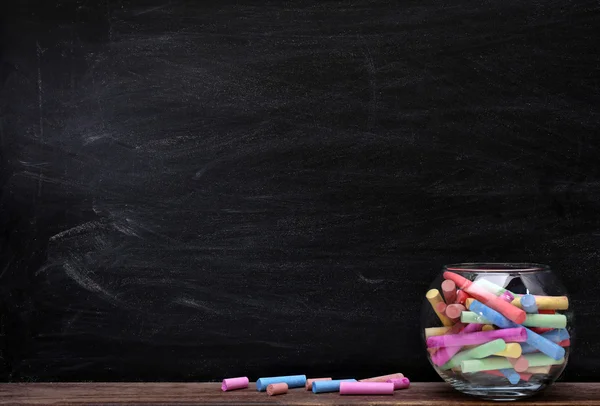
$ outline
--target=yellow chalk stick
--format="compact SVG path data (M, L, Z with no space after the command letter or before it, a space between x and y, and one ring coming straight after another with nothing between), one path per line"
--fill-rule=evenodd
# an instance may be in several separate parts
M551 368L550 364L546 366L530 367L525 371L525 373L536 374L548 374Z
M438 336L446 334L450 329L452 327L432 327L430 328L425 328L425 337L428 338L434 336Z
M495 330L495 327L493 325L487 324L482 327L482 331L488 331Z
M564 296L534 296L538 310L567 310L569 306L569 302L568 297ZM515 306L522 308L520 301L521 295L514 295L516 296L512 303Z
M470 304L476 299L471 298L467 298L465 302L465 307L468 309L470 309Z
M452 326L453 324L452 320L437 311L436 306L437 303L444 303L444 302L440 293L438 289L430 289L426 294L427 299L430 303L434 311L444 326Z
M505 350L496 353L493 355L500 356L510 358L518 358L520 357L522 353L522 349L519 343L508 343Z

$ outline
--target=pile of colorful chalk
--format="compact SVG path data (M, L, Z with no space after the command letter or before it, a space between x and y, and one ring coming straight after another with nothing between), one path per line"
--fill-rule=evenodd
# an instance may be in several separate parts
M441 375L447 378L474 380L479 377L499 376L513 386L536 377L542 380L551 373L551 368L562 370L565 362L565 347L570 347L570 337L567 329L567 317L557 311L568 309L568 298L564 296L549 296L517 295L485 279L478 279L473 282L453 272L444 272L441 286L444 300L437 289L428 290L426 297L443 326L426 328L425 337L431 361Z
M321 393L339 392L342 395L393 395L395 390L406 389L410 387L410 381L401 373L395 373L393 374L359 380L351 379L332 380L332 378L317 378L307 379L305 375L300 375L276 377L260 378L256 381L256 388L258 392L266 392L270 396L286 394L288 389L295 388L304 387L307 391L311 391L316 394ZM232 378L224 379L221 387L222 391L228 391L248 388L250 380L246 377Z

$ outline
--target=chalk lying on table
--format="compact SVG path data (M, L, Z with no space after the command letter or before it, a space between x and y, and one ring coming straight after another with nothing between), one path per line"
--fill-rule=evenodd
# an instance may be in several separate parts
M427 339L427 346L431 348L482 344L497 339L502 339L506 342L524 342L527 338L527 333L524 327L519 327L515 328L509 328L501 330L496 330L483 332L478 332L459 335L457 334L431 337Z
M569 306L569 302L568 297L564 296L540 296L534 295L536 304L538 310L567 310ZM523 295L515 295L515 300L511 303L515 306L521 308L520 300Z
M247 388L249 384L249 379L246 377L237 377L235 378L228 378L223 380L222 383L221 387L222 391L228 391Z
M497 339L478 346L464 351L460 352L453 357L441 367L442 370L446 370L460 365L463 360L484 358L492 355L497 352L502 351L506 349L506 342L501 339Z
M555 360L563 358L566 350L555 343L524 327L523 327L526 331L526 342L545 354L555 359ZM470 303L470 308L475 312L482 315L486 318L494 319L496 325L503 328L510 327L517 327L518 325L505 318L500 314L494 310L484 305L478 301L476 299ZM428 340L436 338L437 337L433 337ZM495 330L498 331L506 331L504 330Z
M312 391L315 393L338 392L340 388L340 384L343 382L357 382L356 379L343 379L341 380L319 381L313 382Z
M436 314L444 326L452 326L453 322L447 317L443 314L439 312L436 307L438 303L444 303L439 291L436 289L431 289L426 293L426 297L433 309Z
M461 369L463 373L469 373L490 370L512 368L513 367L507 358L493 356L482 359L465 360L461 362ZM529 363L530 367L562 364L565 359L555 360L543 354L528 354L523 356Z
M333 379L330 377L326 378L313 378L307 379L305 384L305 388L307 391L311 391L312 389L313 383L317 381L330 381Z
M306 383L306 375L295 375L293 376L270 377L264 378L259 378L256 383L257 391L264 392L269 384L280 383L286 383L289 388L303 387Z
M386 382L342 382L340 386L340 395L393 395L394 391L394 384Z
M521 297L520 300L521 307L528 313L532 314L534 313L538 313L538 309L536 303L535 297L530 294L528 294Z
M267 395L272 396L284 394L288 392L288 384L284 383L276 383L272 384L269 384L266 389Z
M442 290L443 294L445 300L448 305L451 304L455 303L457 295L457 290L456 286L454 282L450 280L444 280L441 285Z
M394 390L405 389L406 389L410 387L410 381L408 378L404 377L404 378L395 379L391 379L386 381L388 383L392 383L394 386Z
M392 373L394 374L389 374L387 375L368 378L362 379L358 381L360 382L385 382L390 379L397 379L404 378L404 374L400 373Z

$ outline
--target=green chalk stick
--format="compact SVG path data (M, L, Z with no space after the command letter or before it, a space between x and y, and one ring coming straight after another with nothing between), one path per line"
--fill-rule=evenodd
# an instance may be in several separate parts
M473 312L465 311L464 310L461 314L461 322L464 323L488 324L492 324L491 322L482 316L479 315Z
M531 327L556 328L558 329L562 328L566 328L567 322L566 316L561 314L528 314L525 321L521 324L524 326Z
M451 369L460 365L463 360L484 358L506 349L506 342L501 339L497 339L484 344L478 346L468 350L462 351L458 353L453 357L445 364L440 368L443 370Z
M565 315L559 314L528 314L525 321L521 325L528 327L560 328L566 328L567 320ZM463 311L461 314L461 322L466 323L489 324L494 324L479 314L473 312Z
M461 362L461 369L463 373L469 373L490 370L512 368L511 363L504 357L498 357L493 356L482 359L465 360ZM529 362L529 367L539 366L556 365L564 363L564 358L556 360L543 354L528 354L524 356Z

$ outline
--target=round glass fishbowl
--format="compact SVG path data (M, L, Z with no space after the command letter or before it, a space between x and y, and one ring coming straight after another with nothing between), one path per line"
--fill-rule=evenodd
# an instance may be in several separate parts
M554 382L561 374L567 363L574 334L573 325L573 314L569 306L569 298L563 285L552 271L546 265L523 263L467 263L446 266L427 291L421 314L421 329L429 360L436 371L447 383L463 393L491 400L514 400L533 395Z

